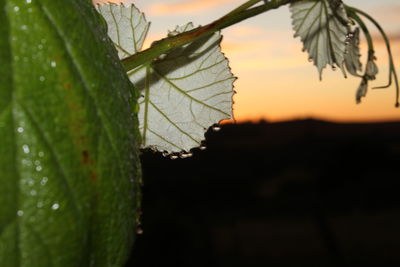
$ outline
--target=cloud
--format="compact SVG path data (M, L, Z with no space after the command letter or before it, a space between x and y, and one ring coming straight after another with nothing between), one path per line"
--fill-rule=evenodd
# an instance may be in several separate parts
M237 2L239 0L196 0L186 1L182 0L176 3L159 3L151 5L148 10L151 15L168 15L173 14L173 15L185 13L196 13L218 7L226 3Z
M388 38L391 42L399 42L400 40L400 32L388 32L390 33L386 33ZM374 41L374 42L378 42L380 43L384 41L381 35L379 34L374 34L372 37Z
M399 18L400 10L400 4L392 4L388 5L375 7L373 10L371 10L370 14L377 18L378 22L382 22L384 24L399 23L400 21L400 16Z
M301 44L299 40L293 39L291 31L275 31L267 30L254 26L241 26L237 29L228 30L222 43L222 47L223 51L228 57L234 70L242 71L275 70L290 69L309 66L310 64L307 59L307 55L301 52Z
M264 28L256 26L252 26L236 25L235 27L229 28L224 31L224 34L227 34L237 38L253 37L257 37L261 35L265 34L265 32Z

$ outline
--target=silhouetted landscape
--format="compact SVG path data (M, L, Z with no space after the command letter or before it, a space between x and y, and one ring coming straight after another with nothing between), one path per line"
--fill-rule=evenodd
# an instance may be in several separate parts
M276 123L265 122L223 125L220 132L207 132L207 150L195 150L193 158L172 160L163 157L160 153L144 152L142 156L144 181L143 194L143 234L138 237L128 266L222 267L245 266L400 266L400 163L400 122L365 124L340 124L309 119Z

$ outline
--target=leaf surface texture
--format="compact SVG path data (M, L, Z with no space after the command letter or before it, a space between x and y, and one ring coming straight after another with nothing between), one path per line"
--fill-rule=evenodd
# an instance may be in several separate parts
M0 0L0 221L0 266L9 267L122 266L126 260L134 235L136 202L134 193L137 189L139 161L135 134L138 130L132 106L128 99L133 98L131 84L124 72L114 48L108 40L105 28L100 26L100 17L89 1L75 0L56 1L52 0Z
M201 39L177 49L128 73L131 81L141 91L139 119L143 147L150 147L156 150L171 153L187 152L192 148L200 146L209 127L225 119L232 118L232 109L233 83L236 78L232 75L227 60L220 49L221 35L217 33L209 37ZM105 18L109 26L109 35L118 50L135 52L140 50L139 46L132 50L136 43L128 36L144 36L147 32L147 24L138 10L134 6L126 7L122 5L105 5L99 7L99 11ZM170 35L178 34L193 29L193 25L190 23L182 27L177 27ZM144 24L133 31L127 25L139 25ZM124 13L116 20L112 18L117 16ZM132 17L128 14L138 14ZM118 34L126 31L128 34ZM120 53L121 58L126 57Z
M348 18L343 5L339 0L324 0L318 1L308 0L304 0L290 4L290 10L292 14L292 22L295 33L295 37L299 37L303 43L305 51L308 51L310 59L318 69L321 78L322 72L326 65L342 68L343 66L346 47L346 37L348 30L347 26Z

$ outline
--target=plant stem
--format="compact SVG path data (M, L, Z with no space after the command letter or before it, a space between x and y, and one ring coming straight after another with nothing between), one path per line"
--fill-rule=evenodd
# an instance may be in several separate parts
M122 61L126 71L132 70L166 53L171 50L205 37L239 22L270 10L275 9L292 2L299 1L297 0L274 0L253 8L249 8L262 0L249 0L249 1L235 9L231 12L217 20L207 25L170 37L154 42L151 47L124 59Z
M372 37L367 27L361 18L352 10L348 10L348 15L356 21L360 27L364 34L367 42L368 48L368 53L374 53L374 49Z
M346 9L352 12L360 14L365 17L373 23L377 28L381 34L384 39L386 46L388 54L389 60L389 80L387 85L378 87L374 87L376 88L374 89L387 88L391 85L392 81L392 74L393 76L395 81L396 91L396 102L395 107L399 107L400 90L399 85L397 74L395 67L393 58L389 39L384 31L377 21L368 14L363 11L353 7L346 6Z

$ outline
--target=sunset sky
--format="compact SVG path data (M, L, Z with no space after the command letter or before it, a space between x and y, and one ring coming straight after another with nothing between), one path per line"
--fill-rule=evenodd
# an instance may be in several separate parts
M255 121L262 119L273 121L307 118L311 117L336 121L375 121L400 120L400 109L395 109L395 87L383 90L370 90L360 105L355 105L355 93L360 81L356 78L344 79L340 71L336 71L326 68L323 73L323 80L319 81L317 69L307 60L308 56L301 51L302 45L299 39L294 39L288 8L283 7L277 10L269 12L243 22L223 31L224 39L222 45L223 51L230 60L233 73L239 78L234 85L236 90L234 110L235 118L238 122L250 120ZM146 44L147 46L153 41L164 37L167 31L187 22L204 25L220 17L245 1L241 0L130 0L124 2L132 2L143 12L152 24ZM346 0L346 4L353 5L366 11L378 20L391 38L395 62L398 73L400 69L400 0ZM382 39L377 37L375 46L380 74L370 87L383 85L387 82L388 74L387 57ZM372 33L377 36L377 32L373 29Z

